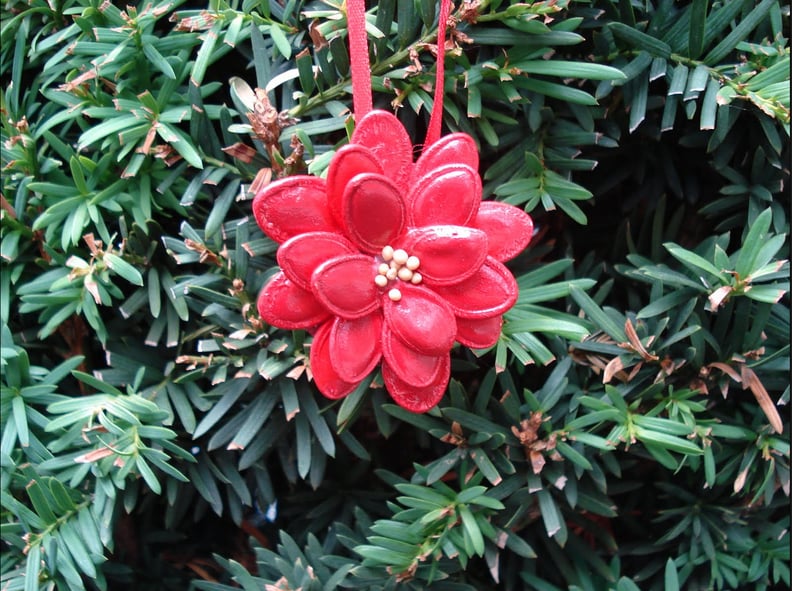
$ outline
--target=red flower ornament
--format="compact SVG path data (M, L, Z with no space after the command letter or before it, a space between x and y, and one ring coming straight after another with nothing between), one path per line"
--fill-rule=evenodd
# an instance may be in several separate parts
M310 353L311 370L318 389L329 399L347 396L380 363L386 389L401 407L421 413L437 405L445 390L450 376L450 350L455 342L474 348L492 347L500 336L503 313L516 302L518 291L515 279L502 263L520 253L529 242L534 228L530 216L519 208L499 202L481 201L482 189L475 143L467 134L456 133L445 136L424 150L419 159L413 164L413 146L406 131L396 117L384 111L371 111L359 121L350 144L338 150L330 164L326 179L302 175L279 180L266 187L254 198L253 213L262 230L280 245L276 255L281 271L263 287L258 299L258 312L267 323L285 329L308 329L315 331Z

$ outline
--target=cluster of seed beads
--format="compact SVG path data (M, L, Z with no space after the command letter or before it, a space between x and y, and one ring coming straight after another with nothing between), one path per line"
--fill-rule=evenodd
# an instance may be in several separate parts
M383 261L378 268L378 274L374 280L377 285L382 288L386 287L391 281L396 280L418 284L422 283L422 276L417 270L420 265L420 261L418 257L414 256L409 256L405 250L401 249L394 250L390 245L383 247L381 254ZM402 296L401 291L395 287L388 290L388 297L395 302L400 300Z

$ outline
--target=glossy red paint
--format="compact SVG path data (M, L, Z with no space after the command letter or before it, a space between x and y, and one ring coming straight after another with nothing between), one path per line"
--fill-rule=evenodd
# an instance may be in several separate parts
M521 253L532 237L533 223L526 212L507 204L481 201L482 188L478 170L478 153L472 138L462 133L449 134L429 146L414 164L412 160L413 147L402 124L390 113L375 110L360 119L349 145L339 150L331 161L326 179L302 175L274 182L254 197L253 212L262 230L280 245L276 258L282 270L262 289L258 299L258 310L264 321L276 327L309 329L315 334L310 353L311 370L319 390L330 398L340 398L351 392L369 373L381 365L384 384L396 402L412 412L424 412L437 404L444 393L450 376L450 351L455 342L480 349L495 345L501 333L502 315L515 303L519 288L503 262Z

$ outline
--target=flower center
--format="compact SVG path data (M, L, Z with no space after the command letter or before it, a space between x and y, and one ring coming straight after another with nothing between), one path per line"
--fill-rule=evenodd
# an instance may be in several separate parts
M388 244L382 249L381 256L382 261L378 267L378 272L373 281L381 288L385 288L395 282L388 291L389 298L393 301L399 301L402 296L398 282L417 284L422 283L422 276L417 270L421 264L418 257L409 255L404 249L394 249Z

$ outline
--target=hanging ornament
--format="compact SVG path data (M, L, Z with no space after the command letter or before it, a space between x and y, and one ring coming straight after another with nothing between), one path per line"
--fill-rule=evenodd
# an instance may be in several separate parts
M399 405L413 412L423 412L438 404L450 378L450 351L455 342L474 348L492 347L501 335L502 314L515 304L518 293L517 282L503 263L520 253L529 242L534 228L530 216L516 206L483 200L478 152L472 137L457 132L438 139L440 118L433 109L423 154L413 163L414 144L394 114L371 109L370 76L363 24L363 2L349 1L348 6L356 127L349 144L338 150L329 164L326 179L307 175L292 176L270 184L255 197L252 210L261 229L280 245L276 257L281 270L263 288L258 299L258 312L267 323L285 329L306 329L315 333L310 350L310 368L317 387L327 398L336 399L346 396L380 365L385 388ZM442 52L450 1L443 0L438 30L438 68L441 72ZM434 107L442 112L442 77L439 73Z

